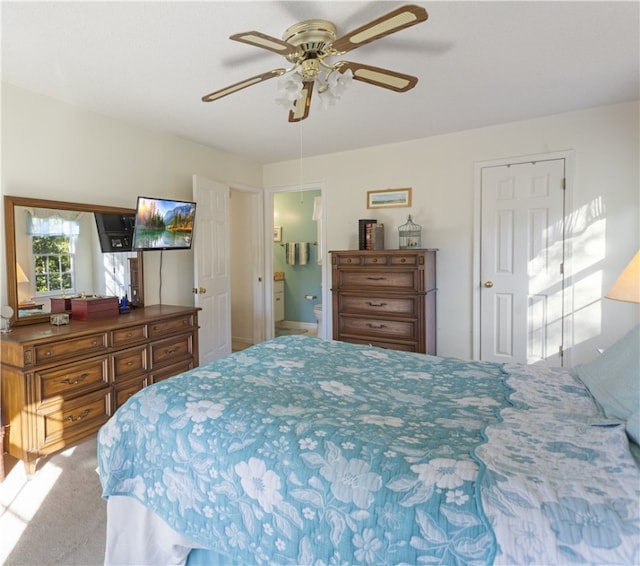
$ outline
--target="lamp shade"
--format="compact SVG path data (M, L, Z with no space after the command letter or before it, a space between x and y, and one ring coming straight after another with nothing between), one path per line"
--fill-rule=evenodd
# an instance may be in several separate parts
M606 298L627 302L640 303L640 252L639 250L623 271L609 291L605 295Z
M16 263L17 277L17 282L20 283L28 283L29 281L24 271L19 263Z

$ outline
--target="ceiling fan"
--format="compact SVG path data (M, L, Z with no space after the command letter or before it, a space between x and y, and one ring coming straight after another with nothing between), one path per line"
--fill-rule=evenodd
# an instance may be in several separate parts
M382 68L348 61L340 61L331 65L326 59L343 54L373 41L427 20L428 15L425 9L416 5L404 5L336 39L336 26L327 20L306 20L289 27L283 35L283 40L255 31L231 35L230 39L272 51L283 56L293 65L289 68L278 68L255 76L203 96L202 101L211 102L248 87L292 72L293 79L284 87L285 97L291 102L288 122L298 122L308 117L314 85L318 83L318 96L330 99L336 99L351 79L399 92L406 92L417 84L418 79L413 76Z

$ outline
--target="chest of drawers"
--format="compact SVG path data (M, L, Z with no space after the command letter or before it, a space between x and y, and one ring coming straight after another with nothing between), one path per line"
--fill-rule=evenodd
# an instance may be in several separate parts
M429 249L419 250L343 251L331 252L332 268L333 339L356 343L364 343L387 348L432 354L436 354L436 250Z
M95 321L72 321L69 325L57 326L42 324L21 327L1 337L1 413L8 452L24 462L28 473L34 473L38 457L50 454L93 435L131 395L146 386L198 366L198 321L196 308L157 305L134 310L130 313Z

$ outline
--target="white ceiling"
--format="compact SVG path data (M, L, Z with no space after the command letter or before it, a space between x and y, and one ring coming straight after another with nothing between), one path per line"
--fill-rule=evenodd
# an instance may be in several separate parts
M419 2L430 14L425 22L349 52L342 58L416 75L420 80L414 90L401 94L355 81L336 105L324 111L312 105L310 118L297 124L287 122L287 110L275 102L278 79L258 84L209 104L199 100L205 94L266 71L289 65L276 53L227 39L234 33L254 30L280 38L287 27L303 19L322 18L335 22L339 36L408 2L299 1L295 2L182 2L14 2L1 0L2 81L108 115L267 163L402 141L639 98L639 2L617 2L485 2Z

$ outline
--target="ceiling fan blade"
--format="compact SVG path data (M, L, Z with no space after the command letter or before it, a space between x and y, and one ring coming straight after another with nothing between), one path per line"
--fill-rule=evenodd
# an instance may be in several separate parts
M290 111L288 121L291 122L298 122L308 117L309 113L313 89L314 81L312 80L303 82L301 99L300 98L295 101L294 110Z
M417 77L382 68L353 62L339 62L339 72L344 73L348 68L353 74L353 79L357 80L398 92L405 92L411 89L416 85L418 81Z
M250 78L206 95L202 97L202 102L209 102L217 100L225 96L233 93L263 81L282 75L286 72L286 69L278 68Z
M284 41L268 35L255 31L251 31L247 32L230 35L230 39L269 50L284 56L288 56L301 53L299 48Z
M337 54L342 54L361 46L365 44L414 25L427 20L428 15L425 9L416 5L405 5L381 17L374 20L339 38L330 45L329 49Z

